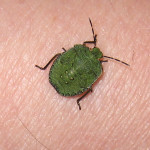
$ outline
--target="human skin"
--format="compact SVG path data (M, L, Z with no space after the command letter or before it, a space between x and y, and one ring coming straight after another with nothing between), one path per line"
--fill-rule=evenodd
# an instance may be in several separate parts
M133 0L103 1L98 0L80 1L58 1L46 0L48 1L32 0L28 1L20 0L10 1L0 0L0 150L18 150L22 149L29 150L40 150L44 149L57 150L116 150L150 150L150 53L150 1L146 0L140 1ZM58 94L55 90L49 83L48 79L49 69L42 71L35 67L35 64L43 66L57 53L63 52L62 47L69 49L75 44L81 44L87 40L92 40L92 33L88 18L89 16L92 20L95 32L98 35L97 40L97 45L105 55L117 58L130 64L130 67L111 60L103 64L104 73L100 78L93 86L93 92L86 96L81 103L82 111L79 110L76 101L80 96L70 97L64 97Z

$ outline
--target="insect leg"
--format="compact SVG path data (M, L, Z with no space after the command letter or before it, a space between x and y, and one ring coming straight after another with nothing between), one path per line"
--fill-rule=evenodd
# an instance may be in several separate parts
M81 110L80 101L90 92L92 92L92 88L89 88L85 94L78 99L77 100L77 105L79 106L79 110Z
M37 65L34 66L42 70L45 70L50 64L54 59L60 55L62 54L60 53L59 53L55 55L44 67L41 67Z
M93 26L90 18L89 17L89 21L92 29L93 37L93 41L87 41L83 42L83 45L86 45L87 43L92 44L94 44L94 48L95 46L96 48L97 36L94 32Z
M108 60L100 60L101 63L106 62L108 62Z
M62 48L65 53L66 51L66 49L64 47Z

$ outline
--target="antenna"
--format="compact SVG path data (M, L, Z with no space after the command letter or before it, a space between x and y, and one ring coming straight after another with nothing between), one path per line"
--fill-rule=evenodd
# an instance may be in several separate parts
M118 59L111 57L107 56L103 56L103 57L117 61L125 65L130 66L130 65Z

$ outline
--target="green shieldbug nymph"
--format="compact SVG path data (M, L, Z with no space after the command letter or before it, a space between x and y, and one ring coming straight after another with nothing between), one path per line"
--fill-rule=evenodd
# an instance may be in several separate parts
M84 93L78 100L77 98L77 103L79 107L79 110L81 110L80 102L88 93L92 91L92 86L95 81L101 76L103 71L102 62L107 62L107 60L103 60L103 58L106 58L113 59L122 63L129 66L129 64L114 58L108 56L104 56L103 54L97 46L96 48L97 36L94 32L93 26L91 21L89 17L90 24L92 29L93 37L93 41L86 41L82 43L84 44L77 44L75 45L67 51L63 48L62 48L65 52L56 54L46 65L45 67L41 67L37 65L34 66L40 69L44 70L48 67L53 60L55 60L52 66L51 67L49 74L49 81L54 88L55 88L58 93L64 96L73 96L78 95L82 93ZM89 47L85 45L89 43L90 44L94 44L94 48L89 48Z

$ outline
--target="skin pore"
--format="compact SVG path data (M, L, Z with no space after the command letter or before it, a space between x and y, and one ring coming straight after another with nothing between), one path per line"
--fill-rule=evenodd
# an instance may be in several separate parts
M45 1L39 0L18 0L6 2L5 0L1 0L0 5L0 81L0 149L9 150L13 149L18 150L22 149L33 150L40 150L44 149L57 150L102 150L113 149L118 150L122 149L133 150L150 148L150 82L149 78L150 70L150 25L150 2L146 0L140 1L133 0L121 1L105 1L101 0L77 1L55 1L49 0ZM67 50L75 44L81 44L85 41L92 40L91 29L88 18L91 18L95 32L97 35L97 47L100 48L104 55L114 57L130 64L130 67L121 64L109 59L107 63L103 63L103 74L98 81L94 84L92 93L89 93L80 103L83 110L79 111L76 101L80 96L70 97L64 97L59 95L49 83L48 76L50 67L43 71L34 67L37 65L44 66L55 54L63 52L62 47Z

